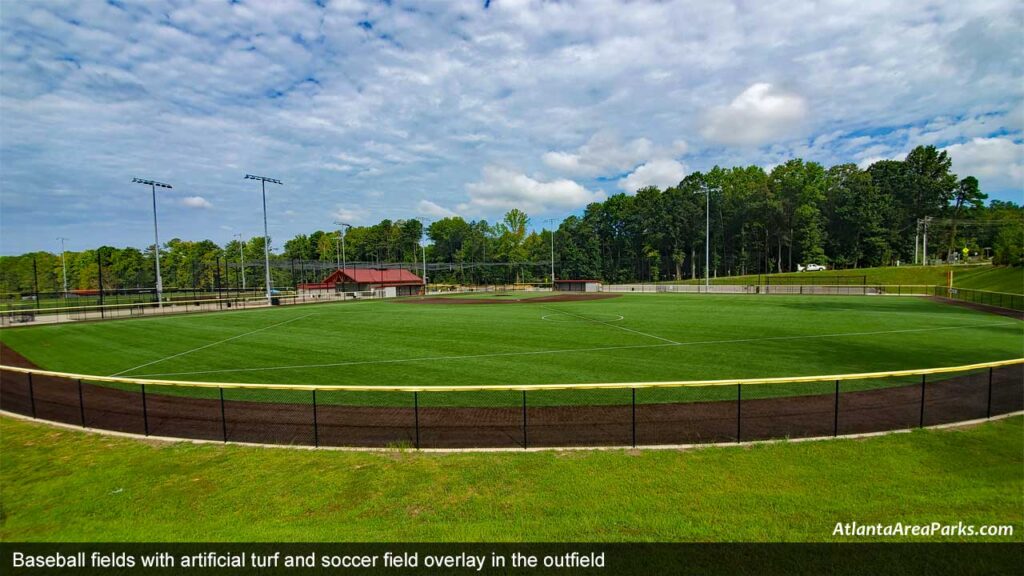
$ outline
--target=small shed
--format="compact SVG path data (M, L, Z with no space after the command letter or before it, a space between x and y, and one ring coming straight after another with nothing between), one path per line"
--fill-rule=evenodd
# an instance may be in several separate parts
M381 290L388 296L406 296L419 294L424 287L424 282L419 276L405 269L383 269L348 268L338 269L320 283L300 284L300 290L312 291L319 290L333 290L337 292L365 292Z
M601 283L599 280L589 279L565 280L567 279L556 279L554 285L555 291L568 292L599 292L601 288Z

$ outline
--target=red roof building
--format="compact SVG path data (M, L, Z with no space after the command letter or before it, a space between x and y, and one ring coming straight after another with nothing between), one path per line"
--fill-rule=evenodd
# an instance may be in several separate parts
M335 270L321 282L300 284L298 289L307 290L335 290L341 292L354 292L369 291L380 288L393 287L398 287L398 295L407 295L416 294L424 284L423 279L406 269L386 269L346 268Z

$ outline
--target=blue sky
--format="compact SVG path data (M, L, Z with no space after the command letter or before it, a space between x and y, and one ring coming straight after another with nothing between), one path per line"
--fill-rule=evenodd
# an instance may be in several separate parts
M494 220L512 206L527 210L535 225L579 211L589 202L646 185L671 186L690 171L754 163L768 168L794 156L829 164L900 158L917 144L932 144L950 151L958 175L974 174L992 198L1024 201L1023 6L1015 1L886 2L847 0L806 3L759 1L711 2L527 2L376 2L349 0L52 2L5 2L0 13L0 253L57 249L56 236L70 237L69 250L104 244L146 246L152 241L149 189L130 182L134 176L172 183L174 190L158 192L161 238L210 239L219 242L263 233L259 188L245 173L272 176L285 182L267 189L274 246L297 233L330 228L336 219L362 225L388 218L461 216Z

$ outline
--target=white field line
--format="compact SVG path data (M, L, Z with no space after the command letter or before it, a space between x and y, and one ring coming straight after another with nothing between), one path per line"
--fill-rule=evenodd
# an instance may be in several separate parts
M313 313L294 318L268 326L214 342L146 363L109 375L112 377L120 376L138 369L195 352L217 345L283 325L315 315L317 313Z
M772 341L864 336L965 329L1001 326L1019 325L1018 322L997 323L883 331L838 333L815 335L771 337L667 343L659 344L615 346L602 347L515 352L507 352L446 356L434 356L399 359L356 361L316 364L248 368L241 368L169 373L156 373L135 375L140 378L195 375L224 373L271 371L297 369L324 368L359 365L388 364L501 357L593 352L616 350L655 348Z
M585 320L590 321L647 337L656 339L670 344L678 345L681 343L672 340L651 334L632 329L605 321L589 319L584 316L575 313L569 312L546 306L542 306L545 308L552 311L576 317Z

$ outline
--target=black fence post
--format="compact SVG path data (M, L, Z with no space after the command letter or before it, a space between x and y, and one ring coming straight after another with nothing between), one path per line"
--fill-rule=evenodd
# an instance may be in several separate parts
M987 407L987 411L986 418L991 418L992 406L992 400L993 378L993 369L991 366L989 369L988 386Z
M419 421L418 398L418 392L414 392L414 407L415 429L415 448L418 449L420 448L420 434Z
M28 373L29 396L30 400L31 414L32 418L36 418L36 409L34 395L34 388L33 384L32 373Z
M315 447L319 447L318 430L317 412L316 389L312 389L312 394L313 421L314 435L314 443Z
M632 388L632 445L635 449L637 445L636 426L636 388Z
M523 429L523 446L526 450L528 446L528 438L527 427L528 423L527 416L527 405L526 392L524 389L522 392L522 407Z
M741 414L742 392L742 384L738 384L737 387L737 443L741 442Z
M146 393L145 384L141 384L141 393L142 407L144 423L144 433L147 437L149 435L148 416L146 398Z
M224 393L223 388L219 387L220 407L221 411L222 423L222 430L223 440L226 444L227 440L227 434L226 421L225 408Z
M834 437L838 436L838 424L839 408L840 386L840 381L836 379L835 384L835 390L834 413Z
M921 386L921 392L920 415L920 422L919 427L924 427L925 401L925 397L926 375L922 373Z
M86 427L85 415L83 393L83 388L81 379L78 379L78 393L80 404L80 413L81 425L83 428Z

